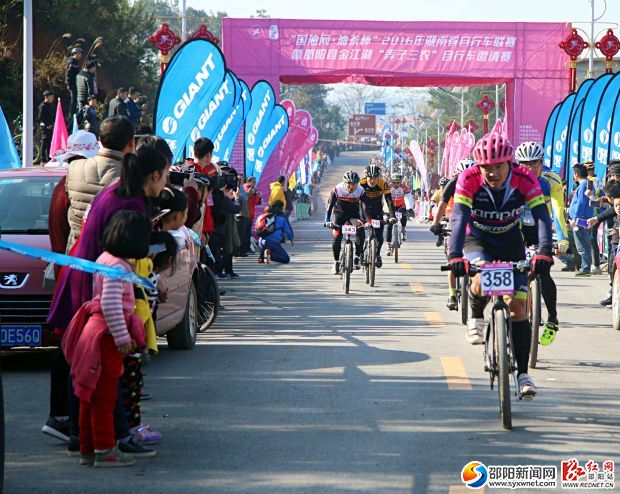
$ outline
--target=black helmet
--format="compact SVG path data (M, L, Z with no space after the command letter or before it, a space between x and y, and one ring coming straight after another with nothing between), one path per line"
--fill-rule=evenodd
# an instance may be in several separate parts
M439 186L442 187L446 185L449 181L449 179L445 177L441 177L439 181Z
M82 48L78 47L74 47L71 51L71 55L73 55L79 53L83 53L83 52Z
M381 176L381 171L380 167L374 164L370 164L372 165L367 166L365 170L366 177L372 178Z

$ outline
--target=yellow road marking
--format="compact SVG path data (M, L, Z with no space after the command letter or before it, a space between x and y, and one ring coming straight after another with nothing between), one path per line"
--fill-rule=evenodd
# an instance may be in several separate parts
M471 390L472 388L470 381L461 359L457 357L442 357L441 360L449 390Z
M425 293L425 291L421 283L415 282L411 283L410 284L411 290L412 290L414 294L421 294Z
M412 268L411 264L405 263L399 263L400 268L404 270L411 270Z
M432 325L441 326L439 325L444 325L444 322L440 313L436 312L424 312L424 315L428 322Z

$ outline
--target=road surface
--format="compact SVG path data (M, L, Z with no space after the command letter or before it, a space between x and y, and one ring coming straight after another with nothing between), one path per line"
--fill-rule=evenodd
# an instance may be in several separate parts
M499 420L497 391L491 392L482 365L482 347L468 345L456 312L447 312L445 274L438 271L443 257L426 225L412 225L398 265L386 256L374 289L365 285L361 271L353 274L351 295L343 295L340 278L331 274L330 232L323 228L321 213L313 221L295 222L296 240L290 265L258 265L254 256L237 262L240 279L223 282L225 311L192 351L176 352L164 348L146 370L146 389L154 398L143 404L144 420L165 435L156 458L139 460L134 467L104 471L78 466L76 459L66 458L63 446L39 432L48 414L49 352L34 352L6 357L4 374L7 422L7 452L6 493L96 493L111 492L162 493L325 494L368 493L394 494L467 492L459 477L462 467L473 459L491 465L559 465L573 456L582 461L618 460L620 336L611 329L611 313L596 303L605 296L609 281L603 276L577 280L571 273L553 272L558 284L561 331L552 347L541 349L539 367L531 372L540 392L534 401L513 404L513 431L504 431ZM370 156L366 153L344 153L327 173L321 188L324 197L349 167L360 171Z

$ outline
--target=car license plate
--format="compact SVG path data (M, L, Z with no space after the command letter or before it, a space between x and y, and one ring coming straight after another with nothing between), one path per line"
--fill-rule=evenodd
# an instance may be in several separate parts
M0 326L0 346L42 346L42 326Z

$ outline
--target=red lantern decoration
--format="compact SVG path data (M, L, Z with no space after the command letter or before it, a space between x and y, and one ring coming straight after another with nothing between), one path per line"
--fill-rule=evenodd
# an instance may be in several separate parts
M577 59L585 49L590 47L589 43L584 40L578 33L576 29L572 29L571 34L568 35L566 39L559 43L559 47L563 49L570 58L569 87L569 92L575 92L576 88L576 75Z
M620 50L620 41L616 35L614 34L612 29L608 29L606 34L599 41L595 43L595 47L606 57L606 73L612 73L611 65L614 57Z
M479 128L479 127L475 122L473 119L470 119L467 124L468 127L470 132L475 133Z
M212 34L204 24L199 25L199 29L190 36L189 35L189 39L205 39L219 46L220 41L217 37Z
M489 112L495 107L495 104L486 94L476 105L482 113L483 121L483 133L486 134L489 132L488 117Z
M175 45L181 43L181 39L170 29L168 23L164 23L149 37L149 41L159 50L162 57L160 75L163 75L168 62L168 55Z

